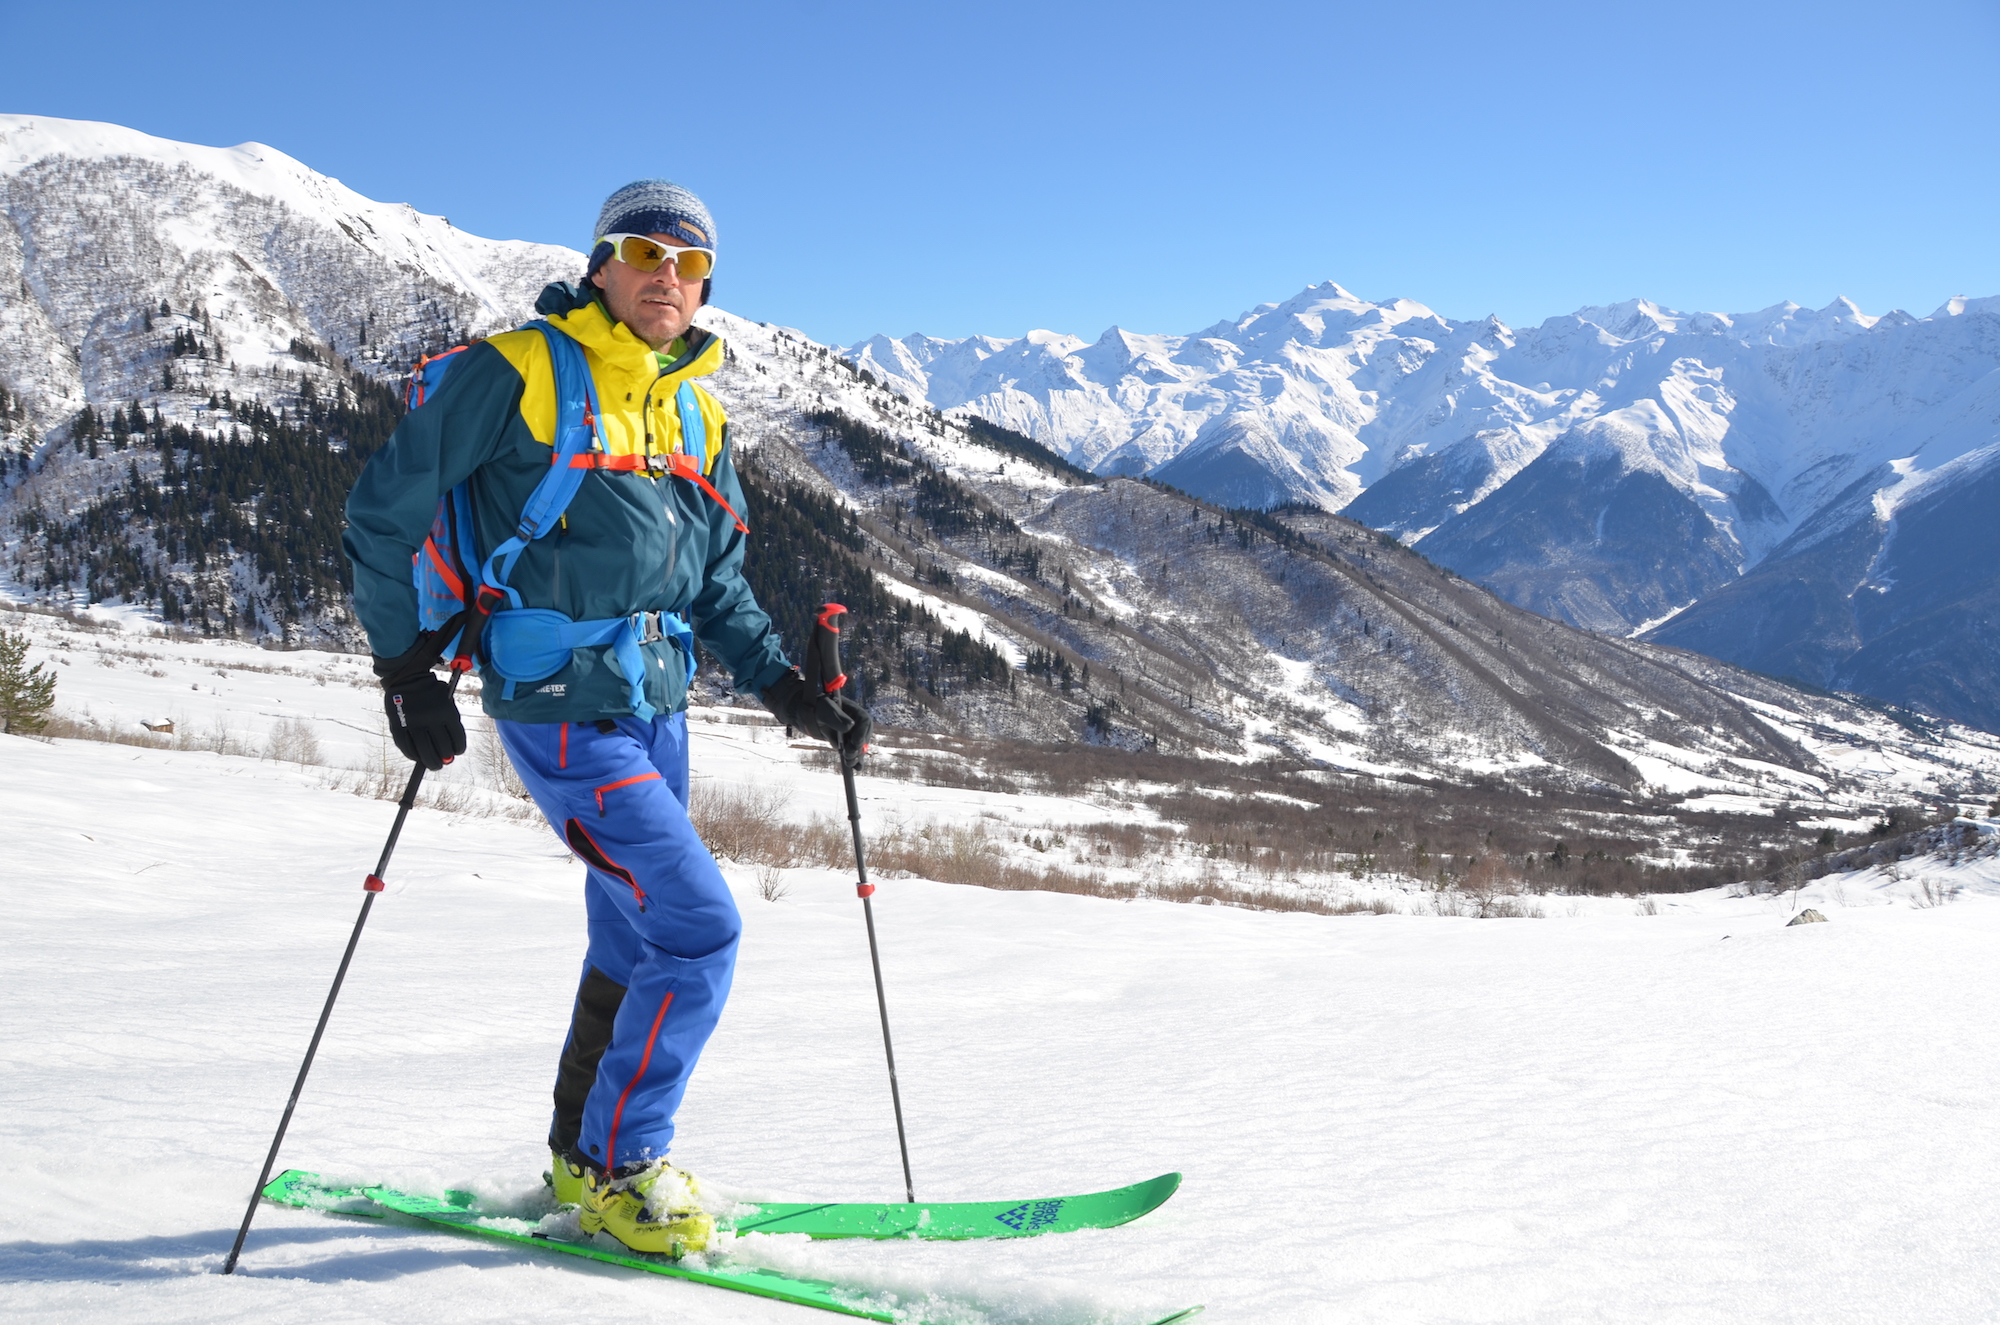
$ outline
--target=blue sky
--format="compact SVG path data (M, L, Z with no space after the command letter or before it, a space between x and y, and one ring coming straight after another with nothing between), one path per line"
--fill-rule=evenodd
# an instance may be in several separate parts
M1873 313L1896 305L1923 316L1952 293L2000 294L2000 124L1990 92L2000 61L2000 7L1991 0L1485 4L873 3L785 0L727 5L99 4L89 8L0 0L0 110L119 122L161 136L217 145L262 140L378 199L410 203L478 234L585 245L601 197L632 177L665 174L704 195L721 232L717 302L842 343L876 332L1013 335L1042 326L1092 337L1114 322L1138 331L1191 331L1329 277L1368 298L1413 297L1449 316L1527 322L1640 294L1678 307L1742 311L1789 299L1817 307L1844 293Z

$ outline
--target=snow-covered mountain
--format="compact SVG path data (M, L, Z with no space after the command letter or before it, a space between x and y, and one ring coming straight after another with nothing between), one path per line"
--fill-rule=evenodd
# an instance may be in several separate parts
M1624 799L1743 785L1784 797L1819 794L1846 775L1801 732L1880 720L1681 653L1585 633L1518 610L1337 515L1239 518L1154 483L1092 480L1033 442L902 399L798 333L709 308L701 315L732 347L712 386L729 406L753 503L760 599L783 605L794 630L823 592L862 610L860 685L886 721L905 728L1464 781L1497 776ZM394 384L417 350L521 317L543 279L576 273L578 253L476 239L433 219L371 203L264 149L195 150L111 128L12 119L3 211L20 242L0 265L0 297L36 335L0 341L0 459L0 591L58 607L120 602L197 632L357 647L340 580L339 507L359 462L395 420ZM84 241L108 207L147 261L116 272ZM1430 317L1403 308L1398 327Z
M511 325L526 312L543 283L579 272L581 256L557 246L477 238L405 204L377 203L262 143L216 148L177 143L109 124L17 115L0 115L0 270L0 332L7 382L42 430L64 423L87 400L102 405L160 395L164 356L151 334L165 323L198 337L202 353L175 365L190 391L253 394L276 373L298 374L306 350L400 371L416 348L446 336Z
M523 319L546 281L580 272L583 256L561 247L478 238L406 205L377 203L261 143L218 149L163 140L110 124L0 115L0 513L12 513L1 577L55 598L72 589L86 600L138 591L171 621L304 638L350 639L337 541L342 497L358 460L394 426L399 379L417 355ZM274 481L284 489L278 502L262 496Z
M1206 498L1233 505L1320 504L1418 542L1494 494L1537 459L1616 460L1623 472L1652 472L1692 499L1743 558L1758 559L1861 472L1923 449L1926 472L1992 439L1986 407L1999 384L2000 298L1950 301L1929 318L1865 315L1844 298L1816 312L1787 303L1754 314L1682 314L1642 300L1586 309L1518 332L1495 319L1455 323L1408 299L1370 304L1329 282L1186 336L1140 336L1114 326L1093 343L1041 330L1015 340L876 337L844 351L860 367L899 391L945 410L966 410L1034 437L1082 466L1107 474L1148 473Z
M1923 502L1986 480L2000 463L2000 298L1950 300L1928 317L1865 314L1844 298L1816 312L1788 303L1750 314L1682 313L1642 300L1591 308L1518 331L1493 319L1456 323L1406 299L1372 304L1329 282L1188 336L1138 336L1113 327L1093 344L1043 331L1015 340L876 337L848 351L859 366L908 396L1009 425L1102 473L1142 473L1227 505L1317 504L1398 536L1522 606L1597 632L1645 632L1756 667L1928 704L1990 726L2000 710L1977 697L2000 677L1991 649L1972 648L1977 674L1966 684L1909 676L1906 662L1951 654L1962 671L1969 623L1992 615L1967 603L1997 588L1981 524L1966 525L1958 571L1909 558L1950 549L1955 540L1912 540L1902 532ZM1751 572L1781 560L1818 608L1781 608ZM1814 632L1819 644L1803 649L1786 627L1746 633L1743 621L1778 614ZM1934 582L1924 597L1883 610L1912 576ZM1727 589L1724 605L1662 629L1675 614ZM1877 575L1890 547L1901 548L1902 580ZM1849 554L1800 556L1835 543Z

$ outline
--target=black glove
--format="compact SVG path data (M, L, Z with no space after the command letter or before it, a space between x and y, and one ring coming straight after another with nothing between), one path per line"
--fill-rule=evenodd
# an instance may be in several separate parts
M467 751L467 737L450 686L433 674L431 669L438 659L437 642L426 634L410 651L395 659L374 658L373 666L384 687L384 706L392 739L404 756L434 772Z
M781 722L814 738L828 741L840 750L843 761L848 767L858 767L872 733L872 718L860 703L837 692L832 694L816 693L796 668L792 668L761 693L762 702Z

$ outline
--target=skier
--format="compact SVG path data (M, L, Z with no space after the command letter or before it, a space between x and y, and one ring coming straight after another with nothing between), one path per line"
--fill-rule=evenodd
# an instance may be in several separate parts
M666 1163L676 1109L729 990L741 923L726 883L689 821L686 704L695 638L782 721L857 758L873 728L865 708L843 695L815 694L789 660L743 577L743 504L722 407L703 389L681 387L722 365L723 342L691 320L711 294L717 231L696 195L664 179L627 184L603 203L583 283L547 286L536 311L584 349L601 447L555 530L525 546L485 631L482 703L537 807L586 868L587 956L554 1086L551 1177L558 1201L579 1206L585 1231L607 1231L631 1249L677 1255L703 1248L713 1228L688 1175ZM367 463L349 498L343 547L353 566L355 607L368 636L392 736L403 755L435 771L468 746L449 686L434 673L442 641L421 633L412 567L444 495L468 477L480 557L513 534L529 494L549 470L559 403L549 341L537 329L495 335L464 352L440 388ZM563 651L549 676L503 676L508 631L537 618L618 628L621 641Z

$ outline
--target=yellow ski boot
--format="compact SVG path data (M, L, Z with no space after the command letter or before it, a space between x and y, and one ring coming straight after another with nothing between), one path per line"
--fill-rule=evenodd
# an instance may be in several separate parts
M562 1153L551 1150L551 1168L546 1176L558 1206L578 1206L583 1202L585 1171L584 1167L570 1159Z
M584 1171L579 1224L586 1233L607 1232L631 1250L678 1257L704 1250L714 1230L714 1219L699 1206L695 1179L662 1160L639 1172L622 1177L608 1177L593 1168Z

